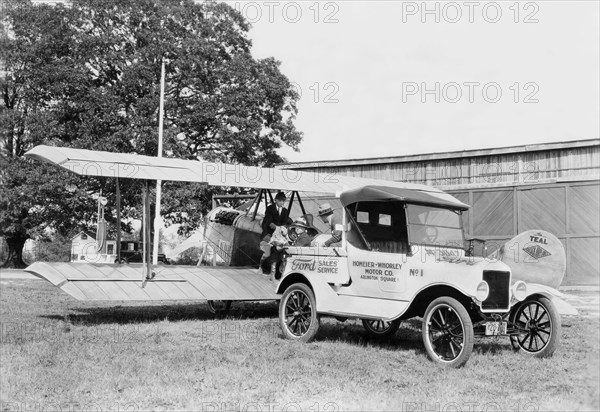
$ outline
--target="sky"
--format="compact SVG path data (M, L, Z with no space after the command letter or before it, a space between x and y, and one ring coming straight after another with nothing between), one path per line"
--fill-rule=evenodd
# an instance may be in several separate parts
M393 156L598 138L600 109L599 82L599 1L472 2L352 1L267 1L227 1L252 23L249 36L253 42L253 54L257 59L272 56L281 61L281 69L301 94L295 126L305 134L298 153L288 148L280 152L290 161L308 161Z

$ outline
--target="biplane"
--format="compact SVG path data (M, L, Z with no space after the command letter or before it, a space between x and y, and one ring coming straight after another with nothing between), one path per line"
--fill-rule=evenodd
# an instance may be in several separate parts
M207 300L214 311L227 309L231 301L279 300L279 318L284 337L307 342L316 336L321 316L331 316L342 320L360 318L367 332L375 336L388 336L396 332L401 321L414 317L423 317L423 341L429 357L435 362L456 367L464 365L471 353L474 336L509 336L514 348L536 357L552 356L560 336L560 313L578 313L561 299L561 293L556 290L565 272L565 252L559 240L546 231L531 231L520 234L490 256L473 256L472 244L465 241L461 214L470 207L437 188L409 183L279 169L44 146L36 146L25 155L30 158L54 164L79 175L141 180L144 185L144 209L149 210L149 181L199 182L209 185L258 189L257 197L243 208L218 207L208 215L205 237L227 266L210 267L173 265L153 267L146 257L144 265L46 263L37 261L25 270L50 282L77 299L118 301L141 300ZM275 283L257 273L261 212L272 198L271 190L285 190L290 193L288 207L291 216L315 216L318 205L317 195L335 205L343 223L336 228L342 233L340 246L324 247L317 236L311 246L287 246L282 256L282 275ZM149 234L145 251L149 257ZM331 230L321 223L320 231Z

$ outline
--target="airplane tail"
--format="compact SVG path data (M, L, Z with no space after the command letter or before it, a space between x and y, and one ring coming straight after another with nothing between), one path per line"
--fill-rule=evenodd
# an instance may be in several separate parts
M558 289L564 277L566 269L566 255L564 247L560 240L550 233L542 230L529 230L518 235L507 242L496 252L492 256L497 257L511 268L513 281L521 280L528 283L537 283Z

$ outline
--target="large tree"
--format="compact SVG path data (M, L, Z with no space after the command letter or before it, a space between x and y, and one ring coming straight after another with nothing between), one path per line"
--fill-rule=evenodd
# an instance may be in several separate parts
M296 149L302 137L293 125L298 97L289 81L279 70L279 62L272 58L256 59L252 57L248 22L230 6L214 2L129 0L80 0L67 5L32 4L24 0L11 0L5 5L0 42L2 104L0 111L0 235L6 238L11 252L10 265L22 265L20 249L27 238L41 239L57 232L64 235L85 227L92 222L96 205L89 198L90 192L114 193L114 179L81 179L49 166L25 160L22 155L34 145L45 144L153 155L157 155L158 116L161 61L165 61L166 77L164 155L193 159L202 159L268 166L283 160L276 151L284 145ZM178 184L165 185L165 215L175 221L195 225L208 206L208 192L199 186L186 191ZM139 184L122 180L123 208L135 214L134 206L139 206ZM114 197L109 196L108 210L114 210Z

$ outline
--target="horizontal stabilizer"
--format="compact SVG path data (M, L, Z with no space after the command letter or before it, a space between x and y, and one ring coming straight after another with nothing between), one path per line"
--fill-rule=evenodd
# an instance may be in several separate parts
M142 288L143 268L142 264L131 264L127 265L107 264L54 262L36 262L28 267L26 271L53 284L78 300L131 301L169 301L192 300L229 300L244 301L277 300L274 283L256 273L256 269L249 268L180 266L176 265L162 265L153 267L156 275L153 279L146 281Z

